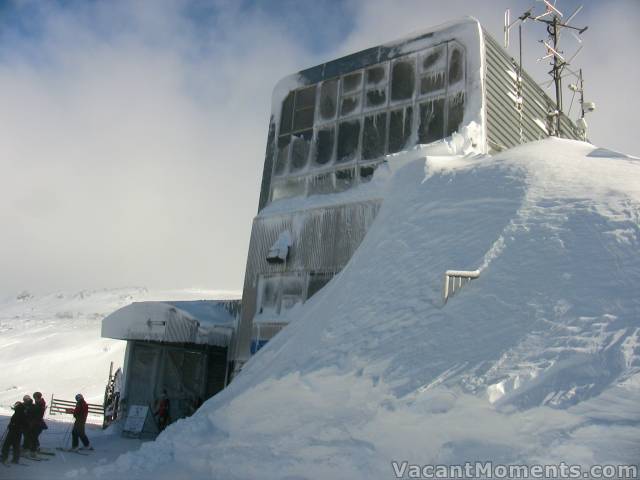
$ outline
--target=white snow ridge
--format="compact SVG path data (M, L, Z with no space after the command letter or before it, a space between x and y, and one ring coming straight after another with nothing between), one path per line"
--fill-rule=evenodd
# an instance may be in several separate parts
M351 262L329 285L300 308L294 309L292 323L255 356L228 388L208 401L193 417L173 423L157 440L92 472L100 479L119 473L129 478L178 479L344 479L393 478L392 461L418 464L462 464L478 460L514 464L630 464L640 459L640 255L640 161L576 141L549 139L519 147L493 157L474 157L432 167L428 157L407 162L389 177L381 212ZM442 276L447 269L478 270L483 273L444 305L442 298Z

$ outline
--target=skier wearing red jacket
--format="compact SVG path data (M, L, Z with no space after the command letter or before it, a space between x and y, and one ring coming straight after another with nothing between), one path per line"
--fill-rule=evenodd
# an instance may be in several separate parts
M93 450L93 449L85 432L85 426L88 413L88 406L82 395L78 393L75 397L77 403L74 409L67 409L67 413L72 413L75 419L72 431L72 450L78 450L79 439L82 441L83 445L82 449Z

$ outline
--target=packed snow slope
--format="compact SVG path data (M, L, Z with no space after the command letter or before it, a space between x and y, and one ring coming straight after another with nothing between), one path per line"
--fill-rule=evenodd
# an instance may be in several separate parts
M37 296L24 292L16 296L0 300L0 413L11 414L10 406L27 394L42 391L48 403L52 393L58 398L71 399L80 391L91 402L102 403L111 360L116 368L122 366L126 341L101 338L101 321L105 316L134 301L151 300L185 300L235 297L237 293L202 290L190 290L152 291L142 287L88 290L73 293L65 292Z
M347 479L392 478L392 460L421 464L462 464L478 460L514 464L610 464L638 462L640 454L640 160L576 141L550 139L519 147L495 156L413 159L391 158L383 206L372 228L346 268L308 303L291 312L292 323L259 352L225 391L208 401L194 416L170 426L157 440L92 473L101 476L125 471L130 478L177 479ZM441 296L445 270L481 270L481 275L444 304Z

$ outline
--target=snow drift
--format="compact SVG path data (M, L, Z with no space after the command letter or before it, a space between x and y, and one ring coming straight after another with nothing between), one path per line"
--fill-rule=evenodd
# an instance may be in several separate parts
M389 159L390 174L380 214L348 266L308 303L291 311L291 324L259 352L227 389L208 401L194 416L170 426L158 439L92 473L99 477L125 471L130 478L251 479L393 478L392 460L424 464L458 464L477 460L507 463L631 463L640 458L640 260L640 162L636 159L576 141L550 139L525 145L496 156L407 159L402 155ZM481 270L481 275L445 304L442 299L443 274L448 270Z

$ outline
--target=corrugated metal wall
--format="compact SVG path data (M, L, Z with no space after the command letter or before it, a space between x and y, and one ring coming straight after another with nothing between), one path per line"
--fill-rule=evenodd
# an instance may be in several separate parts
M490 151L499 151L520 144L520 115L516 107L517 89L517 77L518 65L486 31L483 31L486 57L486 87L487 135ZM555 104L524 70L522 74L523 106L523 117L522 126L524 143L548 137L542 127L547 125L547 112L555 109ZM579 134L570 119L562 114L561 119L561 136L565 138L580 139Z
M303 272L338 272L344 267L360 244L370 226L373 222L380 208L381 200L371 200L362 202L313 209L266 217L255 217L250 242L243 294L243 306L240 325L237 334L237 342L236 358L248 358L251 344L253 318L256 312L258 276L268 274ZM286 264L271 264L266 261L267 253L282 232L287 230L292 234L292 246Z

